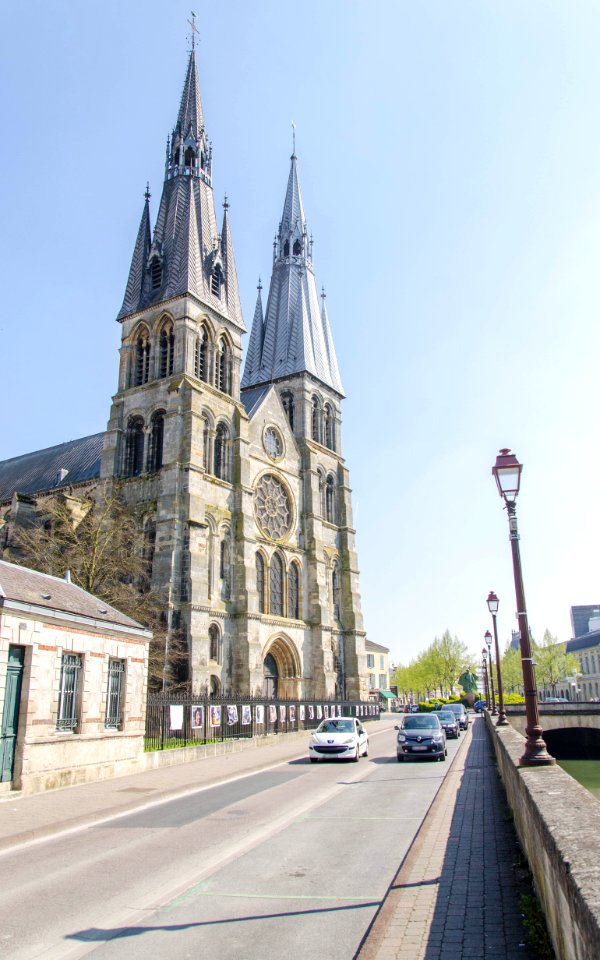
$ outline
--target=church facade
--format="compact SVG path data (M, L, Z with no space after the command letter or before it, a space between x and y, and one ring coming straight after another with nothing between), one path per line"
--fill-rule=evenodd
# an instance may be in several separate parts
M0 464L0 514L7 525L58 488L77 498L116 482L141 518L153 592L162 600L169 630L186 634L192 689L298 697L367 697L367 670L349 477L341 451L341 404L343 392L324 296L318 294L295 154L292 158L273 255L272 275L264 308L260 285L242 374L243 322L227 200L219 224L213 195L211 151L204 124L195 53L192 46L177 120L167 147L164 185L153 230L147 191L119 320L122 331L118 384L105 433Z

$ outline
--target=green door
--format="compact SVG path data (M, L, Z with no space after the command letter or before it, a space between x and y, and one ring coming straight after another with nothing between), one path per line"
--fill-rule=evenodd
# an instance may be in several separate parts
M25 648L18 646L9 646L9 650L2 724L0 730L0 782L11 781L13 773L14 760L19 714L24 658Z

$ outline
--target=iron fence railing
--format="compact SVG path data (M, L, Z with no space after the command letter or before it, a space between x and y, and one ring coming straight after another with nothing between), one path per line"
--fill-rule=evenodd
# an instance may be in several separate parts
M364 721L380 719L379 706L371 702L352 700L285 700L249 697L208 697L184 693L165 694L150 694L147 701L145 744L145 750L161 750L221 741L279 734L316 728L323 719L333 716L355 716Z

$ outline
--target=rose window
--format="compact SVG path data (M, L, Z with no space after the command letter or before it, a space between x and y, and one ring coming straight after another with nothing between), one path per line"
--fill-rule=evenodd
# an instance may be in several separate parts
M289 495L283 484L274 475L264 475L258 482L255 492L255 512L257 520L263 532L269 537L276 540L283 538L290 530L292 522L292 509Z

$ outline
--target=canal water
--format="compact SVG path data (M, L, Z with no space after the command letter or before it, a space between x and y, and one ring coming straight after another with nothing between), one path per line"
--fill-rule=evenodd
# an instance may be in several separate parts
M566 760L558 759L557 762L569 775L575 779L585 787L600 801L600 760Z

